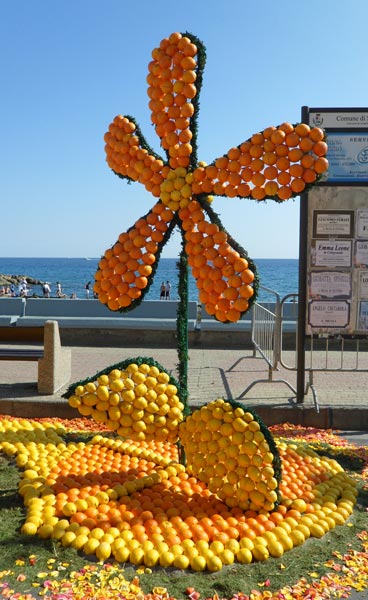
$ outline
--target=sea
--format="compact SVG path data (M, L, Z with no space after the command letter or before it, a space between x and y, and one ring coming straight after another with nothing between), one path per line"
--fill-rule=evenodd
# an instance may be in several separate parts
M73 293L78 298L85 298L85 286L89 281L93 284L99 258L10 258L0 258L0 273L7 275L22 275L36 279L42 282L49 282L51 289L51 296L56 296L56 283L60 282L63 291L69 298ZM281 297L298 292L298 259L253 259L258 271L261 286L268 288L278 293ZM162 282L168 280L172 283L171 299L176 300L178 296L177 288L178 276L178 258L160 258L154 280L145 298L149 300L157 300L160 296L160 286ZM194 278L190 274L189 279L189 300L198 301L198 292ZM275 299L271 293L261 290L259 296L259 301L271 301ZM35 285L31 287L30 295L35 294L42 297L42 286Z

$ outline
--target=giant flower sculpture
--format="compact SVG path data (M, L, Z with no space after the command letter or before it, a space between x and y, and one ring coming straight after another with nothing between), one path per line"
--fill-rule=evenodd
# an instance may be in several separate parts
M176 225L181 229L186 256L199 290L199 300L205 305L207 312L221 322L237 322L255 299L257 290L256 268L244 249L227 233L211 207L213 195L247 198L261 201L267 198L283 201L301 193L327 169L328 163L325 157L327 150L323 130L303 124L293 125L284 123L278 127L268 127L207 165L197 160L197 119L203 70L205 63L205 50L203 44L191 34L172 33L153 50L147 78L151 119L166 155L164 160L150 148L133 118L126 116L116 116L105 135L107 163L117 175L131 181L139 181L158 200L150 212L140 219L126 232L121 234L115 244L105 252L99 263L94 289L100 301L114 311L128 310L135 307L143 298L153 279L161 251Z
M15 458L22 471L19 489L28 512L20 533L59 541L101 561L110 560L149 567L218 571L224 566L282 557L285 552L304 543L309 536L320 538L350 517L358 493L354 482L334 459L321 457L312 450L275 439L256 414L236 402L219 398L195 410L188 409L183 368L178 382L151 358L138 357L118 363L81 382L73 384L64 395L72 407L114 432L111 436L98 435L86 443L62 443L63 428L17 420L0 422L0 450ZM142 299L152 280L161 250L176 224L182 229L184 244L180 263L189 261L207 311L222 321L237 321L255 297L256 285L255 268L244 250L229 236L210 207L211 194L284 200L300 192L327 168L323 131L300 124L268 128L207 166L196 163L196 113L204 59L203 45L192 36L174 33L154 50L148 76L151 116L168 158L165 163L148 146L132 118L116 116L106 136L108 164L118 175L141 183L159 199L150 213L136 222L101 259L94 289L111 310L128 310ZM185 290L179 301L185 303Z

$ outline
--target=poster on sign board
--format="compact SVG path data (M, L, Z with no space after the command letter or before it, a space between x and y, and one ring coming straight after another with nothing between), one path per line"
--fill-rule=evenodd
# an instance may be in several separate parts
M344 329L348 327L350 322L350 302L346 301L310 300L308 307L308 324L313 329Z
M361 301L359 304L358 320L357 325L357 329L361 331L367 331L368 329L368 302L366 301Z
M316 238L334 237L343 238L352 238L354 234L354 211L318 210L313 211L313 237Z
M355 244L354 259L354 266L359 267L368 267L368 240L356 240Z
M352 291L351 282L351 276L350 272L332 271L311 271L309 277L309 296L312 298L351 298Z
M311 265L315 267L351 267L352 258L352 244L351 240L316 239L312 239L311 242Z
M356 238L368 238L368 210L362 209L358 209L356 212Z
M359 299L362 300L368 300L368 270L361 270L359 273Z

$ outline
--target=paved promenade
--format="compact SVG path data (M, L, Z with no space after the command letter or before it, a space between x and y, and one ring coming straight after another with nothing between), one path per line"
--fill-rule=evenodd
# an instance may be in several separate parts
M188 371L190 406L197 406L218 398L240 398L246 405L255 409L268 425L285 421L323 428L359 430L368 430L368 371L313 371L313 387L315 394L309 389L302 404L296 404L296 385L295 352L284 352L282 358L283 366L270 373L266 361L258 355L254 357L251 349L189 349ZM51 416L68 417L77 416L76 411L70 408L62 397L66 387L52 396L40 396L37 392L37 362L0 362L0 413L28 417ZM99 371L122 360L141 356L152 357L176 376L177 353L174 349L72 347L72 372L71 383L90 377ZM314 355L314 367L323 366L324 357L322 352ZM366 358L368 367L368 352Z

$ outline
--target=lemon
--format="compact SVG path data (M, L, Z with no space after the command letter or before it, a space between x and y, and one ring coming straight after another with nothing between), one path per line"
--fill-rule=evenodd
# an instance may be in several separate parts
M207 565L206 560L204 556L198 555L197 556L193 556L190 561L190 565L192 569L193 570L197 572L203 571L205 570Z
M244 547L243 547L236 553L236 557L239 562L243 564L250 564L252 561L253 557L252 552L248 549Z
M52 525L46 524L44 524L40 526L37 532L37 535L41 537L42 539L46 539L50 538L52 534L54 529Z
M312 523L309 528L311 535L314 537L319 538L323 537L324 534L325 536L325 531L323 527L317 523Z
M34 523L28 521L22 525L21 529L21 533L27 535L35 535L37 532L37 525Z
M103 385L99 385L97 389L97 395L99 399L103 401L107 401L109 398L109 389L107 386ZM120 390L115 390L118 391Z
M259 545L253 547L252 553L254 557L257 561L263 561L268 559L269 557L269 552L266 546L259 544Z
M225 547L223 543L217 539L210 544L210 548L214 553L215 555L219 555L220 553L224 551Z
M101 561L103 561L109 558L111 554L111 546L109 542L105 541L101 542L101 540L99 544L96 548L96 552L95 553L97 558Z
M77 508L75 503L73 502L68 502L63 506L62 511L65 516L70 516L76 513L77 512Z
M133 548L130 553L130 562L136 565L138 565L142 563L144 558L144 553L143 549L139 546L138 546L134 548Z
M221 560L224 565L229 565L234 563L235 557L233 552L229 549L225 548L219 555L220 560Z
M74 549L79 550L85 546L89 540L88 535L84 534L80 533L82 534L78 534L71 544Z
M86 555L90 555L95 554L96 549L99 545L99 540L95 539L97 538L90 537L84 546L83 549Z
M223 565L222 561L220 557L214 555L210 556L207 557L207 569L212 572L216 572L221 570L223 566Z
M164 567L165 568L170 566L173 564L176 557L175 556L172 552L168 551L163 551L160 555L159 560L160 566Z
M119 546L114 552L114 556L115 560L119 562L124 563L128 561L130 556L130 550L125 546Z
M73 531L66 531L61 538L61 542L64 547L66 547L71 546L76 537L77 537Z
M183 554L179 555L176 555L173 562L173 566L179 569L186 569L188 568L190 563L190 559L187 555Z
M293 545L294 547L302 544L305 542L305 537L301 530L293 529L295 530L291 531L289 536L293 543Z
M268 546L269 554L272 556L277 558L282 556L284 554L284 550L283 546L279 541L275 540L271 540L268 542Z

